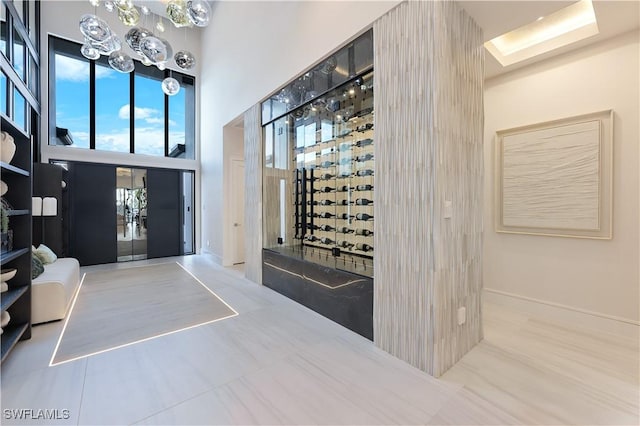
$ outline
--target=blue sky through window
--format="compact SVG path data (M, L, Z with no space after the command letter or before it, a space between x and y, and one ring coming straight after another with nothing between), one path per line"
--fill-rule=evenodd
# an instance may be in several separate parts
M106 66L96 64L96 149L129 153L130 121L129 74L118 73ZM55 58L56 62L56 126L70 129L74 142L73 146L80 148L89 148L89 61L56 54ZM160 80L138 74L135 78L135 125L134 129L135 143L135 150L137 154L164 156L164 97ZM185 89L181 88L180 93L170 98L169 131L170 147L177 143L185 143Z

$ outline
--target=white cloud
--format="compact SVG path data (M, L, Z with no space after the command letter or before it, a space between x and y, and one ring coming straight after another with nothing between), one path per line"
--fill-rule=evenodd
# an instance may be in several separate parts
M146 123L151 124L164 124L164 120L163 118L153 117L151 118L147 118L145 119Z
M164 156L164 134L163 129L159 129L145 128L136 133L136 154L159 155ZM122 152L129 152L129 131L120 131L106 134L100 134L96 135L96 149L100 150Z
M134 111L134 115L136 120L143 119L149 123L163 123L162 119L154 116L160 115L160 111L152 108L135 107ZM120 119L128 119L130 114L130 106L131 105L127 104L122 106L119 110L118 115ZM159 119L161 121L155 121Z
M89 62L72 58L67 56L56 54L55 62L56 78L60 80L76 82L84 82L89 80ZM96 67L96 79L107 78L113 75L114 71L109 68L103 67Z

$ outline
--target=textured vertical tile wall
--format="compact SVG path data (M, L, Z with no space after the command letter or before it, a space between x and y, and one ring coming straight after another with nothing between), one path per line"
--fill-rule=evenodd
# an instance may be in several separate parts
M245 169L245 278L262 285L262 237L263 233L262 212L262 167L263 149L260 105L256 104L244 113L244 147Z
M454 2L414 1L401 4L374 23L375 117L376 134L375 153L376 162L375 229L374 341L382 349L435 376L439 376L454 364L482 338L481 311L480 303L482 284L481 257L482 253L483 123L483 83L484 61L481 29ZM457 325L458 307L466 306L466 324Z

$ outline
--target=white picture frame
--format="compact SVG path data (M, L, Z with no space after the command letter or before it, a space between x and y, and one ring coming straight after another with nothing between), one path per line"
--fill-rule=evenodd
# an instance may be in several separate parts
M612 223L613 191L612 183L613 159L613 109L503 130L496 132L495 157L495 232L580 238L612 239Z

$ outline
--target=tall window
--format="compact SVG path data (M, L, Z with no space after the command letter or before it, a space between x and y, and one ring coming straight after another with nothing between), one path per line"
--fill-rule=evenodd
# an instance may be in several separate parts
M96 63L95 68L96 77L95 82L95 149L99 150L130 153L130 121L129 110L130 88L130 76L113 70L107 65ZM97 78L98 74L102 78Z
M54 88L54 95L50 97L50 143L72 147L158 156L166 156L195 159L195 78L174 71L170 72L181 84L181 91L173 97L167 97L162 91L160 82L169 75L169 70L161 71L154 67L147 67L137 62L134 72L125 75L110 68L105 56L91 62L80 54L80 44L50 36L50 73L51 84ZM59 133L71 135L64 141L59 137Z
M163 73L156 69L158 72L155 76L135 75L135 104L134 117L135 139L136 143L135 148L136 153L159 156L165 156L165 140L164 94L161 88Z
M89 61L82 56L82 59L55 53L55 91L56 95L55 116L55 123L58 128L68 130L72 136L74 142L72 147L83 148L89 148L90 144L89 137L89 93ZM53 144L57 142L55 131L52 135Z

